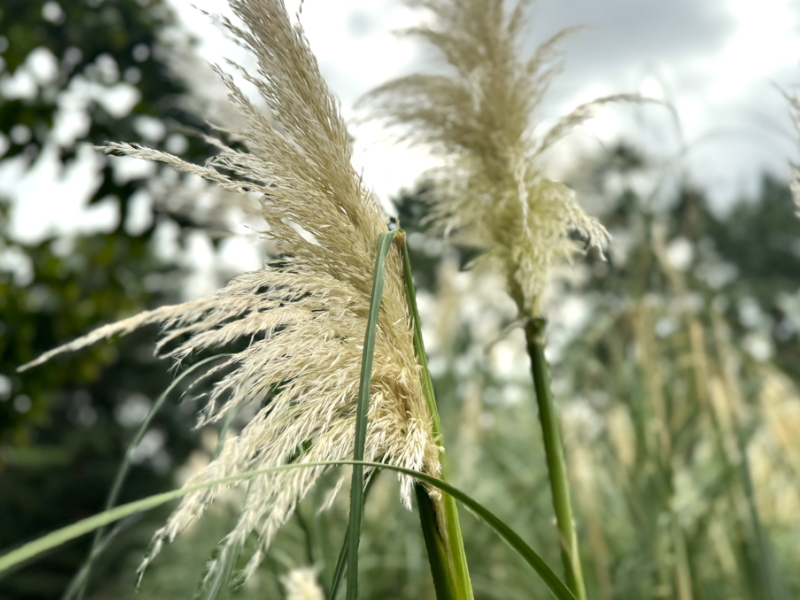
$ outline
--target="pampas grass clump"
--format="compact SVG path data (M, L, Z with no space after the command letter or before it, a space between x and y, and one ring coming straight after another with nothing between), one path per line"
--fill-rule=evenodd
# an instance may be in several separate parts
M438 199L432 204L430 218L445 233L455 229L466 239L483 248L505 278L508 293L514 301L524 327L532 371L567 584L578 600L586 598L563 449L544 351L544 321L541 302L553 267L570 260L588 246L603 252L611 237L600 222L583 211L570 188L544 176L544 154L572 128L594 115L595 109L608 102L638 99L624 94L595 99L576 108L543 134L537 129L536 112L559 66L554 48L571 30L563 30L538 47L531 57L523 58L521 41L531 0L519 0L507 11L505 0L406 0L408 5L427 9L432 18L429 24L407 30L406 34L421 38L434 47L447 68L447 75L415 74L391 81L369 93L363 101L373 114L401 131L399 138L422 145L445 160L444 165L430 173Z
M229 99L246 123L241 129L223 132L248 150L244 151L214 140L219 153L200 166L149 148L121 143L110 144L105 151L162 162L186 173L196 174L232 192L259 195L261 212L282 256L261 270L240 275L214 295L175 306L163 307L102 328L40 357L29 368L63 352L78 350L107 336L128 332L154 322L165 327L157 352L178 362L190 355L243 339L251 342L213 371L219 376L199 419L200 427L248 404L262 402L260 410L214 461L185 485L191 486L248 471L297 462L333 461L351 458L362 348L369 309L376 241L387 229L381 210L350 163L347 132L337 104L326 85L300 26L292 22L281 0L231 0L230 4L241 25L225 20L226 27L257 59L258 69L243 76L258 89L271 114L259 109L221 68L216 69L229 90ZM400 253L392 252L389 257L374 360L365 459L383 461L434 475L439 473L438 451L420 382L404 291ZM278 529L292 514L296 505L325 470L321 466L262 475L250 481L238 521L209 570L209 577L227 554L239 550L252 532L258 533L259 543L244 573L253 573ZM144 569L163 545L198 518L221 490L219 486L187 495L157 535ZM401 488L404 503L410 505L412 480L404 476Z

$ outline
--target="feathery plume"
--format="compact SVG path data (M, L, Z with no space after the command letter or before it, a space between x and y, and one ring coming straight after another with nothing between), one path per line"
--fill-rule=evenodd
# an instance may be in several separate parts
M573 30L563 30L541 45L528 60L521 59L520 37L525 27L530 0L519 0L508 13L502 0L405 0L408 5L427 9L434 17L432 25L405 30L405 34L420 37L436 48L450 70L450 75L415 74L386 83L369 93L361 102L390 126L401 126L400 139L422 144L447 160L446 165L429 173L443 199L433 203L430 218L446 232L458 230L496 259L507 279L509 291L523 315L535 316L552 266L571 259L583 246L570 235L575 231L583 237L586 245L603 251L609 243L609 235L600 222L586 214L577 202L574 193L563 184L546 179L541 170L542 154L573 128L593 116L597 108L608 102L637 99L629 95L607 96L579 106L536 140L534 114L559 67L555 46Z
M245 124L228 135L245 145L247 151L217 142L219 153L200 166L149 148L121 143L110 144L105 151L162 162L184 172L197 174L231 192L260 194L261 212L282 256L262 270L243 274L209 297L150 311L98 330L42 356L25 369L63 352L74 351L113 334L124 334L149 323L162 323L165 330L156 352L178 361L193 353L219 347L237 339L251 340L245 349L227 359L201 413L199 425L211 422L247 403L262 402L264 406L206 469L186 483L187 487L247 471L297 462L332 461L351 458L361 355L370 301L374 257L378 235L388 230L377 204L350 163L347 132L337 104L322 78L301 26L290 19L282 0L230 0L230 6L241 23L223 20L234 38L257 57L258 70L241 74L257 88L271 115L259 109L221 68L216 68ZM422 392L405 297L399 252L389 253L374 361L365 457L437 475L439 447L431 432L431 420ZM251 575L278 529L292 514L296 506L325 469L312 466L251 479L237 524L227 536L209 575L255 531L260 541L243 574ZM141 571L164 545L200 516L222 488L188 494L155 537L153 547ZM402 478L401 497L409 506L413 481Z

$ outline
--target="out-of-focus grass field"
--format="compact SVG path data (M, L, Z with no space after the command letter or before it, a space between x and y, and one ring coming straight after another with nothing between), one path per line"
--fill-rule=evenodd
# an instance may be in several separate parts
M760 190L721 215L709 209L708 191L680 181L656 203L638 192L643 181L657 182L665 167L621 136L617 146L576 158L570 183L616 239L606 262L593 254L558 275L548 297L551 376L562 428L588 597L599 600L791 600L800 596L800 228L788 182L765 174ZM134 431L173 376L152 355L153 328L18 375L17 366L97 325L182 298L188 282L203 278L211 289L235 273L222 269L192 273L194 266L176 257L200 236L218 251L230 234L230 221L253 219L241 206L223 210L224 197L162 168L128 173L113 159L101 158L93 201L118 206L118 223L108 231L55 236L33 244L17 240L10 224L11 202L0 198L0 552L99 511ZM163 31L173 18L161 1L8 0L0 8L0 128L4 142L0 165L26 172L46 150L68 165L92 145L111 140L140 141L199 162L210 154L207 145L181 127L208 128L194 110L188 84L168 74L169 53L190 51ZM394 198L401 225L408 231L430 362L451 460L451 481L500 515L561 574L547 473L522 330L514 327L515 310L496 274L475 262L475 249L444 242L424 224L426 189L409 181L408 190ZM434 598L418 516L400 506L395 476L382 472L368 498L361 542L361 598ZM318 511L341 472L316 487L278 537L255 577L220 598L286 598L281 578L294 568L312 566L323 589L329 585L347 523L347 494L343 491L327 511ZM208 461L218 445L218 426L193 431L196 404L187 399L162 409L137 450L121 502L173 488ZM145 575L138 597L158 599L192 597L216 545L234 523L240 498L234 491L159 556ZM549 598L549 593L533 572L491 531L465 512L461 517L476 599ZM135 598L135 572L151 537L169 512L160 509L126 522L95 564L89 599ZM87 555L90 539L80 539L0 578L0 600L59 599ZM71 137L54 134L66 89L80 85L92 90L84 108L89 118ZM118 85L138 89L138 100L122 115L103 97ZM27 69L33 74L33 90L19 95L6 83ZM54 71L36 79L35 60L51 61Z

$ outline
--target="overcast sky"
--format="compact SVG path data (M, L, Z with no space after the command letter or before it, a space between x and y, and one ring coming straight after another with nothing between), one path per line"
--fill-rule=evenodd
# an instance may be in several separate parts
M694 181L710 189L717 205L726 205L743 190L752 193L764 168L785 177L788 160L796 160L797 146L786 103L775 86L787 88L800 83L800 0L541 0L534 4L528 41L531 48L564 27L583 26L588 27L564 42L565 71L555 80L541 116L555 118L579 103L602 94L637 91L673 102L680 120L681 135L665 109L654 106L644 109L622 108L605 111L588 126L581 142L590 149L594 135L606 142L624 135L657 157L666 158L678 152L682 138L691 147L685 163ZM328 81L349 115L353 102L372 87L395 76L426 68L429 58L424 48L393 36L391 31L416 22L419 16L395 0L305 0L302 20ZM382 196L391 195L399 186L410 185L428 161L417 153L374 143L378 136L369 128L355 129L357 140L356 159L364 167L366 178ZM201 27L202 18L192 14L184 0L171 0L195 27ZM213 7L213 0L207 0L202 6Z
M541 114L546 124L579 103L604 94L636 91L672 102L679 117L681 135L663 106L607 108L563 146L557 158L573 160L576 148L591 150L623 137L662 161L678 153L682 138L690 147L684 165L693 181L709 190L717 207L724 207L743 194L753 194L764 168L785 178L790 160L798 161L798 146L785 101L777 90L800 84L800 0L541 0L534 4L528 41L530 49L562 28L582 25L588 27L563 43L565 70L554 82ZM395 76L429 68L430 59L425 48L393 35L392 31L418 22L420 15L404 7L399 0L305 0L302 21L327 81L342 102L345 115L351 118L353 102L369 89ZM86 148L84 160L66 173L55 162L43 160L26 176L11 164L0 175L0 190L16 198L15 227L26 240L40 239L50 232L100 228L116 220L114 205L82 208L94 184L92 151ZM383 133L375 126L353 128L356 139L355 159L364 172L365 179L385 201L403 187L410 187L431 160L420 152L382 142ZM220 34L192 4L215 13L225 8L224 0L169 0L187 27L201 40L201 52L210 62L222 59ZM295 11L299 0L289 0L290 10Z

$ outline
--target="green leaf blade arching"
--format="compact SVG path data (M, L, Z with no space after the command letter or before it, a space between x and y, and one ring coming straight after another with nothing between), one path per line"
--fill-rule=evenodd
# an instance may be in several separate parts
M357 464L374 469L385 469L411 476L453 497L489 526L533 568L557 600L576 600L575 596L546 563L522 538L500 519L485 507L462 491L439 479L420 472L389 464L374 462L344 460L320 462L296 463L267 469L244 472L236 475L156 495L123 505L82 520L25 544L14 550L0 556L0 578L14 567L60 545L135 513L151 509L194 492L216 486L236 483L259 476L298 468L317 467L328 467Z

